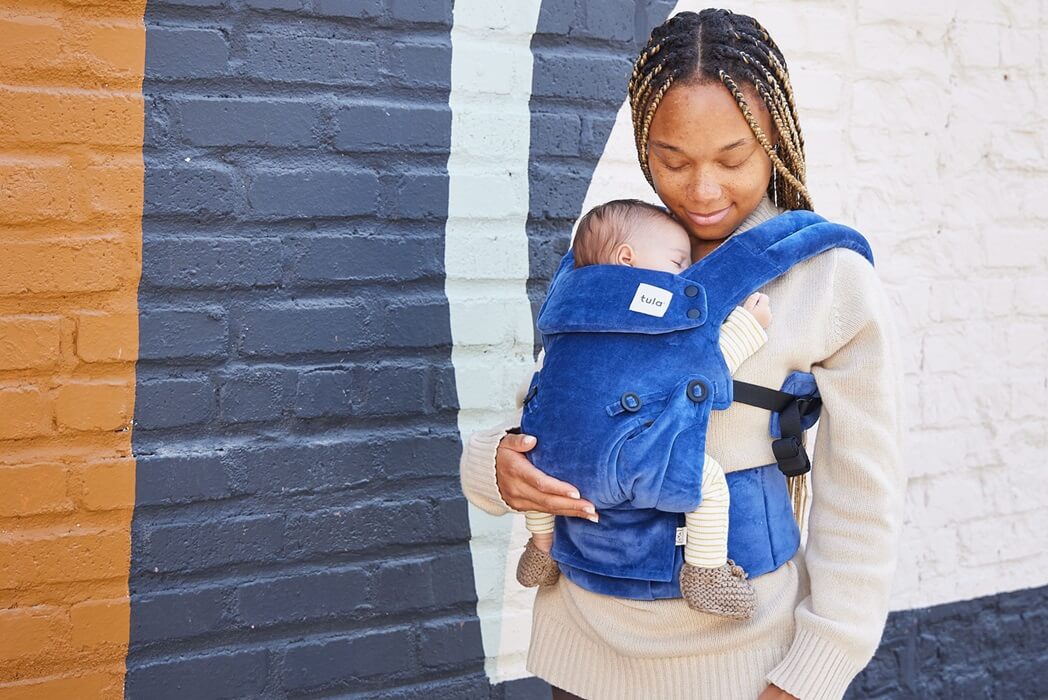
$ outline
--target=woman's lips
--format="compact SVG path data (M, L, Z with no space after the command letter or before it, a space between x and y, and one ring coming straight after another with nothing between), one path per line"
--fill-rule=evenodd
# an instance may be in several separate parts
M707 226L717 224L725 218L732 206L730 205L720 210L703 214L687 211L689 218L698 225L703 226Z

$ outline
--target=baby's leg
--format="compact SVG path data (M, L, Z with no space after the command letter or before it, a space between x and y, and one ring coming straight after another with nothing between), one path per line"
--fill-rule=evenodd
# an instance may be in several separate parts
M682 595L689 607L694 610L739 620L752 618L756 605L756 596L744 570L727 557L727 543L730 497L726 479L722 467L711 457L705 454L701 486L702 500L696 511L686 514L687 540L679 581Z
M549 552L552 545L554 525L554 515L545 513L529 511L525 513L527 530L532 534L532 540L538 548L545 552Z
M686 562L694 566L713 568L724 565L727 560L727 545L730 495L726 479L722 468L716 460L706 454L701 485L702 501L695 511L686 514L687 539L684 556Z
M521 585L527 587L550 585L556 582L560 574L558 565L549 555L553 540L554 516L546 513L527 511L525 515L527 528L532 535L518 561L516 578Z

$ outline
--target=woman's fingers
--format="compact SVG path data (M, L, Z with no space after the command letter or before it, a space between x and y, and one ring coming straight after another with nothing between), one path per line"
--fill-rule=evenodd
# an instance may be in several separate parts
M500 447L506 447L519 453L527 452L533 448L537 442L534 436L524 434L507 433L502 439L499 444Z
M515 500L520 504L506 502L519 510L528 510L572 517L582 517L596 521L597 515L593 506L589 501L545 493L524 482L520 488Z
M530 485L540 492L551 495L557 495L566 497L570 499L579 499L580 495L578 491L573 485L550 476L532 465L531 469L525 471L523 475Z
M512 508L523 511L530 510L560 515L594 519L596 514L592 503L579 497L578 491L574 486L546 474L532 464L523 453L533 448L536 443L534 436L515 434L507 434L500 443L496 458L496 479L503 498Z

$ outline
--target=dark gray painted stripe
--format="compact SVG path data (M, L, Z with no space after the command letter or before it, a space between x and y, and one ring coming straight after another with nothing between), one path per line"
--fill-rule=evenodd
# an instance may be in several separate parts
M141 344L136 404L137 504L132 528L131 633L126 692L132 698L298 697L353 692L403 698L435 684L465 694L487 692L469 559L467 514L455 470L460 449L443 270L450 126L450 0L420 3L397 0L153 0L147 8L144 258L140 296Z
M918 609L890 613L878 652L866 669L856 677L845 696L848 700L871 699L965 699L1042 698L1048 685L1048 585Z

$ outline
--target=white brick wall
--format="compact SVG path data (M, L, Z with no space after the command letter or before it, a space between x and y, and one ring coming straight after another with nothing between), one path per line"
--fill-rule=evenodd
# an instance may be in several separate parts
M731 9L755 16L770 30L789 61L806 137L811 186L819 212L856 227L872 241L881 275L898 305L910 402L904 453L911 477L904 547L892 607L920 607L1048 583L1048 576L1048 412L1048 305L1040 305L1048 288L1048 106L1048 4L1036 1L935 3L854 0L850 2L736 2ZM700 9L704 4L685 1L677 9Z
M532 81L531 37L536 29L540 0L457 0L454 10L451 106L453 115L449 163L449 208L445 239L446 288L454 346L452 354L459 402L459 429L465 439L473 431L490 425L512 408L517 385L532 367L533 332L531 310L525 286L529 272L527 232L530 125L529 101ZM471 545L487 674L495 683L523 677L533 592L520 587L513 578L517 552L523 547L523 517L492 518L470 504Z

